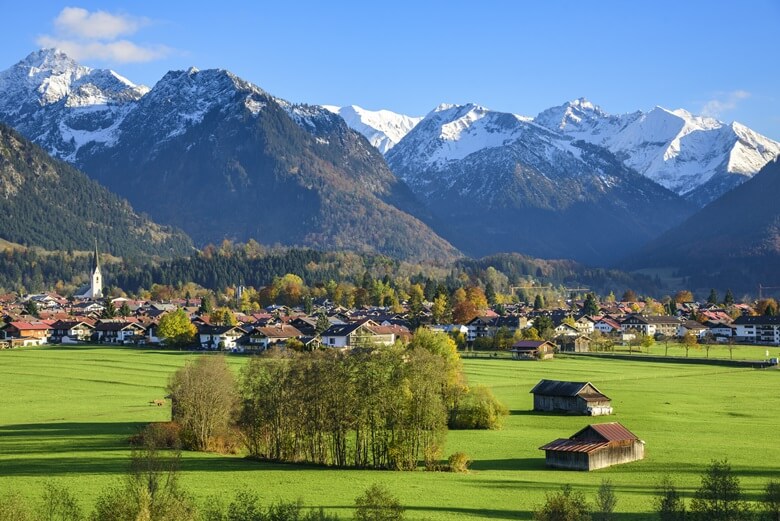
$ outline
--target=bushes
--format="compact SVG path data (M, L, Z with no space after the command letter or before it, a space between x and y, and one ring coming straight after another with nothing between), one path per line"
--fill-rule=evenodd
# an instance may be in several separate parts
M453 429L500 429L504 418L508 413L508 409L495 397L490 388L479 385L473 387L464 395L451 413L449 427Z
M467 473L470 465L472 461L465 452L456 452L448 457L448 469L450 472L463 473Z
M355 500L355 513L354 517L355 521L400 521L404 519L404 510L399 501L386 487L376 484L372 484L364 493Z

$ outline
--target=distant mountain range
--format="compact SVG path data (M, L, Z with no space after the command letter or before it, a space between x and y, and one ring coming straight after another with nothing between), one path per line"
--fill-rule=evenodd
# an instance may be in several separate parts
M493 111L477 105L442 105L421 118L359 108L291 104L224 70L170 71L152 88L136 85L115 72L82 67L61 52L42 49L0 74L0 118L56 156L77 166L159 222L181 227L199 244L231 239L382 253L405 259L452 259L462 253L478 256L509 250L547 258L570 258L592 264L614 264L690 216L697 208L739 185L780 154L780 145L742 126L663 109L613 116L582 98L547 110L534 118Z
M193 249L192 241L181 231L157 224L137 214L128 203L68 164L50 157L45 151L5 125L0 124L0 237L11 242L40 247L51 250L91 250L97 241L101 249L118 256L153 255L172 257L190 254Z

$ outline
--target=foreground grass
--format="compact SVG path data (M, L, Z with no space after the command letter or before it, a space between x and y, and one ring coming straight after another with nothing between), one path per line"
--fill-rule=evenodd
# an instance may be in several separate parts
M252 462L236 456L185 453L182 462L182 484L202 502L214 495L229 499L238 490L251 489L266 501L302 499L307 506L322 506L347 518L355 497L373 482L383 483L401 499L412 519L528 519L547 493L568 482L592 498L602 478L609 478L617 488L619 520L651 519L653 485L668 473L689 496L699 483L699 476L712 459L728 458L750 496L755 499L768 479L780 479L780 453L777 449L780 371L634 361L562 358L544 362L475 359L464 361L470 383L488 384L511 411L502 431L450 431L444 455L463 450L475 460L470 474L347 470ZM26 349L0 352L0 492L11 488L35 498L47 478L69 486L89 507L102 489L125 471L129 455L127 440L144 423L169 419L169 407L155 407L147 402L163 396L168 375L198 354L100 347ZM541 378L589 380L613 399L616 415L595 421L620 421L647 442L646 460L589 473L546 470L540 446L555 438L568 436L588 423L589 418L531 414L532 398L528 391ZM229 362L238 369L247 359L233 356Z

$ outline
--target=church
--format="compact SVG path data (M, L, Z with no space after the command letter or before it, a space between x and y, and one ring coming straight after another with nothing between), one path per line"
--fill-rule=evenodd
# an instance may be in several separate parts
M74 297L78 299L98 299L103 297L103 283L99 261L99 255L96 242L93 263L94 266L90 281L87 285L83 286L76 291Z

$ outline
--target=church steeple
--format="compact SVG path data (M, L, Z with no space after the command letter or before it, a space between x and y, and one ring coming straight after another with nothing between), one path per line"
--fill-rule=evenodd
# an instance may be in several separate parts
M101 270L100 271L99 255L96 238L95 240L94 267L91 279L90 290L90 296L93 298L98 298L102 297L103 289L103 284Z

